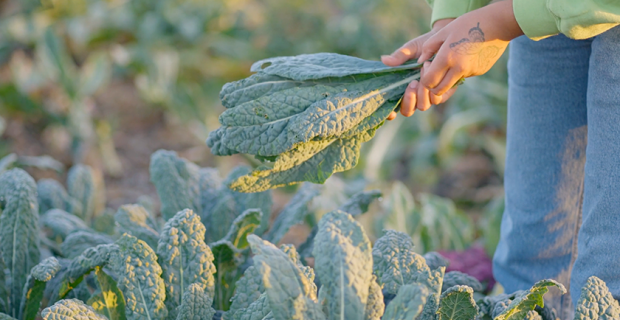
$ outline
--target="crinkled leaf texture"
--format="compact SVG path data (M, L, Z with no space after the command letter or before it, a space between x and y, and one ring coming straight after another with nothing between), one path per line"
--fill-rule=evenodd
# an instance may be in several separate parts
M200 196L200 168L196 165L184 159L178 157L175 151L159 150L151 155L150 166L149 168L151 180L155 186L161 202L161 210L164 220L172 218L176 213L185 209L190 209L197 212L201 209Z
M104 316L98 315L91 307L76 299L69 299L65 300L62 300L45 309L41 313L43 320L108 320Z
M256 266L250 266L245 271L242 278L238 280L235 286L235 293L231 300L231 305L229 311L224 317L225 320L234 319L240 319L243 314L250 313L247 309L259 299L263 294L265 290L262 280L262 276ZM265 305L265 309L257 305L252 308L253 312L260 312L260 310L267 310L263 315L264 316L269 313L268 302L266 295L264 295L264 301L260 303Z
M45 230L45 228L49 229L48 236L52 239L59 237L63 242L69 234L77 230L87 230L89 229L85 222L78 217L61 209L50 209L43 214L40 219L40 224Z
M262 293L259 297L246 308L239 310L232 315L225 319L240 320L266 320L270 318L273 319L273 314L269 305L269 299L266 293Z
M161 278L162 270L160 266L157 262L157 257L155 253L145 242L127 234L125 234L115 242L120 249L113 253L110 259L110 266L114 273L118 276L117 285L124 295L126 304L126 315L128 320L161 320L166 318L168 311L164 303L165 297L165 288L163 279Z
M70 259L72 259L78 256L88 249L103 244L110 244L115 241L109 236L102 234L97 233L91 230L80 230L78 229L68 235L61 245L61 250L64 256Z
M57 259L53 257L49 257L41 262L32 269L24 287L21 303L19 318L23 320L34 320L38 313L41 303L46 285L46 283L52 279L61 268L61 267Z
M478 313L478 308L473 297L473 289L467 286L456 285L447 290L441 295L439 307L437 312L439 316L438 320L470 320L475 319Z
M213 298L205 289L204 285L197 283L193 283L187 288L183 294L182 301L178 311L177 320L211 320L216 311L211 306L213 302Z
M7 287L7 277L5 270L8 270L5 263L0 250L0 271L1 269L0 276L0 315L3 312L8 312L9 308L9 290Z
M560 290L562 294L566 293L565 287L560 283L554 280L548 279L546 280L542 280L538 282L531 288L527 291L524 291L517 294L506 310L493 319L498 320L522 320L530 310L534 310L536 306L544 307L544 303L543 298L544 294L548 292L549 287L555 286Z
M407 320L416 319L422 312L427 300L429 292L425 285L412 284L408 284L400 287L398 292L393 300L389 304L386 309L385 313L382 318L382 320Z
M447 259L437 252L432 251L424 254L423 256L425 259L427 266L432 270L437 269L441 267L445 267L447 268L449 264L449 260Z
M267 58L256 62L251 66L251 71L256 72L260 71L270 75L275 75L299 81L325 78L330 77L341 77L349 75L372 73L390 72L396 69L410 69L422 66L418 64L410 64L395 68L389 67L378 61L371 61L349 56L332 53L318 53L316 54L305 54L294 56Z
M283 252L270 243L261 239L254 235L249 235L248 240L255 255L254 260L256 267L262 275L262 279L272 312L275 320L311 320L320 320L325 318L317 301L316 293L312 283L294 262Z
M376 276L374 274L370 284L368 298L365 311L364 320L380 320L385 310L384 298L381 287L377 282Z
M327 319L363 319L372 278L372 255L370 242L359 223L353 219L351 215L342 211L336 210L325 215L319 222L319 230L315 240L314 252L315 262L315 268L322 286L321 290L324 291L327 307Z
M81 217L82 208L81 204L76 200L69 196L69 195L63 186L57 181L53 179L42 179L37 182L37 190L39 206L39 213L43 214L52 209L60 209L74 214Z
M191 210L187 209L179 212L173 217L167 221L162 230L157 249L158 261L163 270L163 275L166 291L166 304L169 311L173 312L181 303L182 296L191 284L196 283L203 285L208 295L213 296L214 292L215 280L213 275L216 271L213 261L214 257L209 247L204 242L205 229L198 215Z
M397 294L401 286L418 282L419 279L427 276L429 271L424 258L420 255L414 252L411 237L404 233L391 230L387 230L385 234L376 241L372 250L373 262L373 271L377 276L379 281L383 286L385 292L392 294Z
M228 108L219 118L222 127L210 133L207 143L215 155L229 155L237 153L253 154L260 159L276 160L272 168L255 170L252 174L240 178L231 185L233 189L243 192L255 192L305 181L321 183L334 173L350 169L356 165L361 143L370 140L377 129L396 106L408 83L419 78L419 65L412 64L391 68L377 61L370 61L348 56L326 53L272 58L257 62L253 68L257 73L245 79L225 85L220 94L223 105Z
M382 125L385 118L380 119L380 122L371 127L365 123L375 119L369 116L359 125L338 136L330 136L323 139L314 139L304 143L300 143L296 147L277 156L272 168L260 168L247 175L240 178L230 185L232 189L242 192L258 192L274 188L293 184L305 181L323 184L332 174L348 170L356 166L359 159L361 144L370 140L374 135L377 128ZM389 104L387 115L393 110L396 104Z
M436 315L437 310L439 306L439 301L444 273L445 273L445 267L441 267L434 270L429 270L424 277L424 275L420 275L418 278L417 283L425 285L429 290L429 295L427 299L427 302L423 309L420 319L430 319Z
M85 275L87 275L97 267L104 267L108 262L113 253L118 250L118 246L115 244L104 244L87 249L80 255L69 262L66 260L61 264L62 268L59 274L60 275L51 281L56 285L57 278L61 276L61 281L57 284L49 295L51 302L66 298L69 293L78 287L82 281Z
M12 169L0 175L0 198L4 201L0 219L0 252L9 272L10 285L8 287L8 299L2 298L8 302L7 314L18 318L24 286L30 270L39 263L40 255L39 249L38 210L36 185L34 180L24 171L20 169Z
M467 286L478 292L482 292L484 290L484 286L475 278L467 274L457 271L452 271L446 273L443 280L442 289L442 293L455 286L461 285L462 286Z
M95 181L91 167L84 165L75 165L69 170L67 178L68 193L73 198L81 205L80 217L87 223L89 223L93 217L95 209L95 201L96 195L95 188Z
M119 208L114 218L117 225L119 235L120 234L127 233L136 237L141 240L145 241L152 249L156 250L159 239L159 233L148 223L149 219L149 214L144 207L140 205L133 204L131 205L124 205Z
M603 320L620 319L620 304L614 299L605 283L602 280L595 276L591 276L587 281L585 286L581 290L581 294L579 299L576 304L575 320Z

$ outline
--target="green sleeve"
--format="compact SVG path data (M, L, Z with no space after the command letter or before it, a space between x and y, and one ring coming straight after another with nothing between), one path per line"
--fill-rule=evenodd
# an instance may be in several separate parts
M573 39L584 39L592 37L604 32L620 24L620 1L615 0L513 0L513 8L516 20L526 36L534 40L539 40L557 34L562 33Z
M456 18L468 12L482 7L488 4L491 0L426 0L432 9L431 23L431 27L438 20L449 18Z

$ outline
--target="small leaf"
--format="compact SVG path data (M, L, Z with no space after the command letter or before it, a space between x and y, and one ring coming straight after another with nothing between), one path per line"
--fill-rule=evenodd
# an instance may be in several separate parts
M467 286L471 288L477 292L481 292L484 290L484 286L475 278L464 273L457 271L452 271L445 274L442 285L442 292L446 291L452 287L460 285L461 286Z
M315 259L315 269L323 286L320 290L324 290L327 303L327 313L328 319L363 319L372 278L372 267L370 262L372 258L371 245L360 224L353 219L348 213L336 210L324 215L319 223L319 230L316 237L313 255Z
M119 234L127 233L137 238L146 242L152 249L156 250L159 239L159 234L148 224L149 214L141 205L123 205L118 210L114 217L115 222L116 222Z
M382 320L407 320L416 319L421 313L427 301L427 298L429 294L428 290L424 285L408 284L400 287L398 292L393 300L389 304L386 309L385 313L382 318Z
M72 259L78 256L88 249L99 245L106 244L110 244L114 242L110 236L97 233L91 230L76 230L68 235L64 241L61 246L61 250L64 256L70 259Z
M251 234L260 226L263 214L260 209L247 209L240 215L235 219L230 227L228 234L223 238L229 241L238 249L245 249L249 245L246 239L247 235Z
M41 215L40 224L43 228L49 229L46 232L49 238L54 239L58 236L63 242L68 235L77 230L89 230L88 226L80 218L61 209L52 209Z
M76 165L69 170L67 178L68 192L70 196L78 201L81 205L82 209L80 218L89 224L94 215L95 207L95 199L96 195L95 190L95 180L92 169L91 167L83 165Z
M199 283L204 286L210 296L214 294L215 279L213 275L217 270L213 263L214 257L212 251L204 242L205 229L198 216L192 210L184 209L167 221L162 230L157 249L158 261L163 270L163 277L166 290L166 305L171 313L181 304L182 295L192 283Z
M373 261L373 271L378 276L379 283L383 284L385 292L392 294L396 294L402 285L415 283L419 277L424 277L428 274L429 270L424 258L420 255L414 252L412 239L407 234L388 229L384 235L376 241L372 251Z
M439 308L437 312L439 315L439 320L470 320L475 319L478 313L478 308L473 297L473 290L467 286L453 286L441 295L440 300Z
M432 270L437 269L441 267L445 267L447 268L449 264L449 260L448 260L440 254L436 252L432 251L424 254L423 256L425 259L427 266Z
M171 218L177 213L185 209L190 209L197 212L203 208L200 202L200 169L197 165L177 156L177 152L164 150L159 150L151 155L150 165L149 169L151 181L155 186L161 202L161 212L165 221Z
M81 211L81 205L74 205L78 202L75 199L71 198L63 186L58 181L51 179L42 179L37 182L37 190L39 206L39 214L45 214L48 210L55 209L59 209L79 215Z
M154 251L144 242L132 236L125 234L115 242L120 249L110 256L110 266L113 271L118 277L117 286L122 291L125 298L126 306L125 310L128 320L140 320L144 319L157 320L161 320L166 318L168 312L164 303L165 297L165 288L163 279L161 278L162 270L157 261L157 257Z
M265 288L273 315L276 320L305 319L313 319L318 320L325 319L319 305L316 301L317 298L310 281L296 265L290 260L286 254L267 241L262 240L258 237L254 235L249 235L248 239L255 254L254 259L255 265L262 275Z
M65 273L57 292L52 296L51 300L54 301L65 298L69 292L75 288L82 282L83 278L97 267L103 267L107 265L111 256L118 250L118 246L115 244L105 244L87 249L80 255L72 260Z
M546 280L542 280L536 283L532 288L517 295L505 311L496 317L495 320L522 320L530 310L534 310L536 306L544 307L544 303L543 298L544 294L548 292L549 287L553 286L558 287L562 294L566 293L565 287L560 283L554 280L548 279Z
M51 257L44 260L32 269L23 291L22 304L20 308L21 312L19 318L23 320L35 320L40 308L43 295L47 282L51 280L61 268L57 258Z
M377 190L371 190L369 191L363 191L355 194L342 205L339 208L339 210L346 212L350 214L355 217L364 213L368 210L369 205L375 200L381 197L382 195L381 191Z
M5 172L0 177L0 197L3 201L0 219L0 252L8 270L8 288L9 295L6 300L10 301L7 312L11 316L18 317L23 290L30 270L40 262L38 219L39 219L36 186L35 182L30 175L21 169L16 168Z
M126 319L125 310L125 301L122 293L117 286L117 285L113 278L106 274L101 267L95 267L95 272L101 293L90 299L89 298L88 304L98 313L106 316L110 320L122 320Z

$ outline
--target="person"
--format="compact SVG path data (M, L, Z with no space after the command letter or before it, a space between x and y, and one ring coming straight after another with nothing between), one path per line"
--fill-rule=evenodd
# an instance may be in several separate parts
M570 294L551 297L553 307L559 312L560 319L572 319L573 308L580 295L580 289L591 275L595 275L605 281L616 299L620 298L620 240L618 230L620 223L620 0L506 0L489 3L485 0L428 0L432 8L432 30L406 43L392 54L381 57L383 64L396 66L414 58L423 63L420 81L411 81L402 100L400 112L405 116L413 115L415 109L425 111L432 105L444 102L457 90L453 86L459 79L483 74L489 70L507 48L509 43L507 145L505 178L505 212L502 220L500 241L493 260L494 275L506 292L527 289L537 281L546 278L553 278L564 284Z

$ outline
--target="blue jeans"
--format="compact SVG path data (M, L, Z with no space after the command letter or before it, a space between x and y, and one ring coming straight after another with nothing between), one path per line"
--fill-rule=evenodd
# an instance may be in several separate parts
M516 38L510 43L507 147L505 181L506 207L502 222L500 242L493 260L494 275L507 292L529 288L536 281L546 278L554 278L564 284L571 294L560 296L552 290L549 303L561 313L561 319L572 319L573 304L578 300L581 288L590 276L595 275L605 281L616 299L620 298L620 27L616 27L589 40L573 40L561 35L535 42L525 37Z

